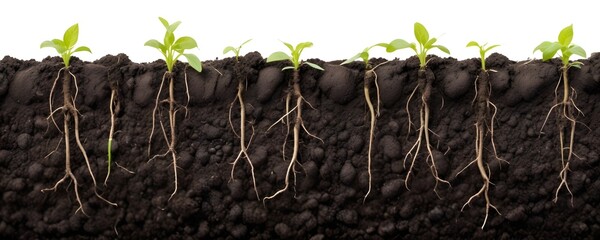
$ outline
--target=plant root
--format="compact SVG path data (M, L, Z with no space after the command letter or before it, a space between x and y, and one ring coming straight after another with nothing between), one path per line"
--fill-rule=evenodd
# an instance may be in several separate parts
M420 126L418 130L418 138L405 156L404 161L404 166L406 169L406 162L409 155L413 155L405 180L405 186L409 191L408 183L414 167L415 162L424 141L427 155L425 159L429 166L431 173L435 180L434 191L437 196L441 198L437 190L437 187L440 182L445 183L451 186L449 182L439 177L434 157L429 135L430 131L429 124L429 117L430 111L428 103L431 95L431 81L426 78L426 69L419 69L418 76L418 82L417 86L409 98L407 105L407 111L410 101L410 99L417 89L419 89L421 94L420 119ZM409 121L409 126L413 123ZM409 115L408 114L410 120L410 113Z
M573 150L577 122L575 113L583 114L580 109L576 105L574 99L576 95L576 91L570 87L568 75L568 66L561 67L561 77L559 80L555 89L555 98L558 99L558 91L561 81L563 85L563 92L562 101L554 104L549 111L540 130L540 134L543 134L543 129L552 111L557 110L557 123L559 131L559 137L561 161L561 169L559 173L560 182L555 192L553 202L556 203L560 192L563 187L566 189L570 196L570 202L573 207L574 195L569 186L568 179L568 174L570 170L570 164L572 157L576 155ZM566 136L567 121L568 123L568 143L566 143Z
M60 69L54 82L50 93L49 100L50 119L57 125L53 116L59 109L62 110L63 116L63 137L65 144L65 175L59 180L55 184L52 188L46 188L41 190L42 192L51 191L56 191L59 185L69 179L74 183L74 189L76 197L76 200L79 206L76 212L80 211L86 216L82 201L79 194L78 185L78 181L71 168L70 139L69 126L72 118L73 119L75 140L78 147L84 159L87 168L93 183L93 189L96 196L105 202L113 206L117 206L117 204L109 201L100 195L97 190L97 183L94 175L85 149L80 141L79 126L79 112L74 102L78 92L77 78L65 67ZM58 80L61 72L64 72L63 83L63 106L53 111L53 105L51 100ZM74 97L71 94L71 79L74 82L76 91ZM57 151L55 150L49 154L51 154Z
M290 91L286 97L286 114L277 121L283 121L284 117L288 126L288 134L289 132L289 113L295 109L296 113L295 120L293 130L293 145L292 156L289 164L286 171L285 183L284 187L276 192L272 195L263 198L263 204L268 200L272 199L284 192L289 188L290 182L289 178L293 171L294 177L294 184L296 179L295 176L296 172L295 168L297 164L303 166L298 162L299 142L300 128L302 127L306 132L309 136L314 137L322 141L323 140L308 132L303 123L302 114L302 106L305 101L301 93L301 89L299 83L299 72L296 70L294 70L292 83L293 90L293 94L295 98L296 102L296 106L290 111L288 111L289 107L289 102L291 98L291 93ZM284 150L285 148L285 143L288 141L284 141ZM284 161L285 159L285 153L284 155ZM311 104L307 102L309 105Z
M178 191L178 178L177 153L175 148L177 143L176 138L176 113L180 110L175 108L176 102L174 96L174 77L172 72L165 72L162 78L155 102L155 106L153 110L152 119L152 128L148 143L148 155L150 155L152 138L154 133L157 114L159 107L159 103L168 103L169 107L168 117L170 134L168 136L162 120L159 118L160 125L162 130L163 136L168 148L165 153L155 155L148 160L148 162L160 157L165 157L170 154L171 155L174 178L174 189L169 198L168 201L170 201ZM166 79L169 81L168 90L168 98L161 101L160 98L162 88ZM189 101L189 90L186 85L186 91L188 91L188 103ZM185 106L186 113L187 115L187 107Z
M260 196L257 187L255 175L254 166L248 154L247 149L250 145L254 134L254 130L247 145L245 139L245 117L246 113L245 108L245 104L243 99L243 95L245 87L243 81L239 81L238 87L238 91L236 99L239 101L240 109L240 133L238 136L235 132L231 119L231 110L235 101L231 103L229 118L230 123L232 127L232 131L240 138L240 151L235 160L231 163L232 165L230 180L234 180L234 176L235 168L239 160L243 157L246 159L251 171L251 175L254 189L257 199L260 200Z

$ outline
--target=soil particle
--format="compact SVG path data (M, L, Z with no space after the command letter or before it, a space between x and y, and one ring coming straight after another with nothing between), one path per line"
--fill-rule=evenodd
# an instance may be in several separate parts
M393 105L400 100L401 95L404 86L408 80L408 73L404 69L404 62L398 62L394 61L381 66L374 71L377 73L378 78L377 80L379 85L380 91L380 96L383 106L389 107Z
M156 79L152 72L148 72L135 78L133 99L136 104L142 108L148 106L152 102L154 95L153 86L152 82Z
M354 225L358 223L358 213L354 210L348 209L344 209L337 213L337 215L336 219L348 225Z
M506 219L512 222L516 222L524 220L527 216L525 212L525 207L521 206L518 206L518 207L511 209L506 215Z
M393 179L383 184L381 188L381 193L384 198L393 198L399 195L400 190L404 185L404 180L400 179Z
M397 160L401 155L401 146L398 140L394 137L389 135L384 135L386 136L383 136L379 143L379 149L382 151L384 156L388 159L393 160Z
M325 70L321 78L318 80L320 89L323 92L336 103L344 105L356 97L356 92L354 89L356 82L356 72L343 66L327 64L323 65Z
M23 133L18 136L16 140L17 142L18 147L22 149L23 150L28 149L30 145L31 141L31 135L27 134L28 133Z
M286 224L284 223L279 223L277 224L276 224L274 229L276 234L282 239L286 239L292 237L293 235L292 229Z
M348 161L343 166L340 173L340 179L342 182L343 183L347 185L351 185L353 182L356 176L356 170L352 163Z
M270 100L276 89L280 85L283 80L284 75L282 71L277 67L267 67L259 71L256 86L258 92L257 96L257 100L262 103L266 102L266 101Z
M531 101L535 97L539 95L539 91L543 88L550 85L558 80L558 68L552 64L544 63L531 63L529 64L518 64L515 68L515 74L513 84L514 85L512 89L516 90L525 101Z

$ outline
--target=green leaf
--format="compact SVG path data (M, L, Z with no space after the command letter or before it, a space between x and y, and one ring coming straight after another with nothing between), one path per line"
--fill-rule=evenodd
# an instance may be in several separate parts
M202 64L198 57L196 55L192 54L183 54L184 58L185 56L190 66L196 70L196 71L201 72L202 70Z
M580 56L584 58L586 58L586 53L584 49L577 45L574 45L574 44L570 46L567 51L569 51L573 54Z
M483 51L487 52L492 49L501 46L497 44L496 44L494 45L493 45L489 47L488 47Z
M296 49L296 51L302 51L303 49L308 48L313 46L313 43L311 42L304 42L297 44Z
M143 45L146 46L147 46L155 48L162 52L166 52L166 49L164 45L157 40L153 39L148 41Z
M558 40L558 42L563 46L569 46L571 43L573 36L573 25L570 25L566 27L559 33Z
M361 53L359 53L348 59L340 64L340 65L344 65L352 62L361 57L362 53L364 53L365 52L361 52Z
M465 46L468 47L480 47L480 46L477 42L473 41L471 41Z
M435 48L437 48L443 52L447 54L450 54L450 51L445 47L441 45L434 45L430 47Z
M234 52L234 55L237 51L237 49L231 46L226 47L223 51L223 54L226 54L230 52Z
M423 25L418 22L415 22L414 27L414 31L415 37L419 43L425 45L429 39L429 34L427 30Z
M313 68L319 70L324 71L324 69L318 65L310 62L304 62L304 63Z
M362 51L364 52L360 53L360 58L364 61L362 62L368 63L369 59L369 55L368 51Z
M559 50L561 49L561 45L559 43L555 42L552 42L554 43L550 43L543 51L542 49L543 57L543 61L546 61L550 59L555 56L558 51Z
M181 21L178 21L174 23L168 26L170 27L167 28L167 32L169 32L173 33L178 27L181 23Z
M279 52L272 53L267 59L267 63L276 61L289 60L291 61L292 59L289 55L283 52L279 51Z
M544 52L544 50L548 48L552 43L548 41L545 41L543 42L536 47L533 51L534 53L539 50L539 51Z
M239 48L240 49L242 49L240 48L249 42L253 40L251 39L249 39L247 40L240 45Z
M388 52L393 52L397 50L411 47L411 44L406 41L402 39L396 39L394 40L388 44L387 43L386 50Z
M176 40L172 47L173 49L180 50L192 49L197 47L197 43L193 38L186 36L182 37L180 37L180 38Z
M64 43L66 48L69 49L73 47L76 43L78 40L79 29L78 24L74 24L65 31L63 38Z
M90 49L88 47L84 46L81 46L77 48L73 51L73 53L78 52L86 51L90 53L92 53Z
M295 50L293 46L289 43L285 42L282 43L287 47L289 47L287 48L291 51L289 52L294 52Z
M166 29L168 29L170 25L167 20L161 17L158 17L160 21Z
M174 41L175 41L175 36L173 32L171 32L167 31L165 34L164 40L162 41L164 41L164 45L167 46L172 46Z
M424 48L426 49L430 49L437 40L437 38L432 38L428 41L426 41L428 42L424 44Z
M40 48L51 47L49 48L54 48L56 49L57 47L55 43L51 41L45 41L41 43Z
M292 66L287 66L283 68L282 67L282 71L284 71L290 69L296 69Z

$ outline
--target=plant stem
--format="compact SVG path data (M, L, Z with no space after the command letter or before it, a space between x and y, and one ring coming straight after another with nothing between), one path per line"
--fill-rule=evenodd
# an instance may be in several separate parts
M169 150L172 156L172 162L174 174L174 190L170 196L169 200L174 196L178 189L177 165L177 158L175 149L176 143L176 122L175 109L174 86L174 77L171 71L168 75L169 83L169 119L171 135L170 136Z

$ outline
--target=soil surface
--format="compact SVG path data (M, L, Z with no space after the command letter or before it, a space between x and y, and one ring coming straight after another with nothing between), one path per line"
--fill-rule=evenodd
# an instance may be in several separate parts
M284 186L285 175L292 150L292 135L286 138L287 126L281 123L267 129L285 114L285 98L291 71L280 71L285 63L267 64L259 53L249 53L237 62L232 58L205 62L202 74L178 62L175 68L175 99L188 109L177 112L178 193L169 201L173 186L173 169L170 156L147 161L154 155L164 153L168 147L158 126L152 141L151 156L147 152L156 95L166 68L163 61L142 64L131 62L126 55L107 56L91 63L72 58L71 72L77 77L78 94L75 102L80 114L80 135L98 183L98 193L119 206L108 205L94 194L92 182L82 156L71 137L71 161L86 215L78 211L72 182L66 181L56 191L40 192L51 187L65 174L65 154L63 136L49 117L49 94L62 62L57 56L39 62L4 57L0 62L0 239L283 239L596 239L600 238L600 54L582 60L584 67L569 72L576 95L576 103L583 114L579 114L569 178L573 201L567 191L560 191L557 203L552 202L559 180L561 163L556 115L551 114L543 130L542 125L554 101L561 61L512 61L496 53L489 57L491 100L497 107L494 135L498 153L508 164L495 159L487 135L484 155L491 177L490 199L502 215L491 210L485 229L481 229L485 214L485 200L479 197L461 211L466 201L482 187L482 180L476 165L471 165L459 174L475 157L475 135L473 102L479 59L463 60L432 56L428 66L435 78L431 99L430 135L439 176L451 183L438 185L438 195L433 191L435 182L422 152L417 158L412 175L405 189L406 170L402 161L416 139L415 125L409 132L408 117L418 125L418 95L413 97L406 112L407 101L416 84L419 59L392 60L376 68L380 91L381 111L376 126L373 147L373 190L363 204L363 198L368 188L367 161L369 114L363 95L364 64L358 62L339 67L341 61L327 62L309 59L325 68L324 72L304 67L300 71L303 96L310 104L304 104L303 117L307 130L321 139L314 138L301 131L296 178L287 192L265 202L257 200L245 159L237 166L234 180L230 179L231 163L239 152L239 141L230 126L228 113L237 92L238 80L246 81L247 140L254 133L248 150L255 169L258 191L262 198L271 195ZM110 125L109 103L112 87L119 89L113 152L114 163L107 185L102 184L107 172L107 142ZM58 84L52 97L54 110L62 105L62 85ZM233 126L239 128L239 109L236 102L232 110ZM168 127L166 105L159 112ZM63 114L55 114L55 120L62 129ZM285 161L281 150L287 138ZM387 60L371 59L374 66ZM375 90L371 88L372 99L376 103ZM190 97L187 103L186 78ZM164 87L161 99L169 92Z

